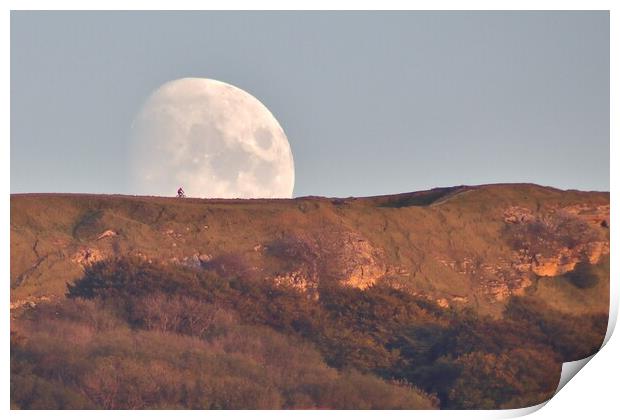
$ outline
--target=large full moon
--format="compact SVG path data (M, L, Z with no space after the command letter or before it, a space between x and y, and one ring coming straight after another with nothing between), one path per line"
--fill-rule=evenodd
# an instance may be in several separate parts
M236 87L219 81L203 78L184 78L165 83L150 95L135 118L131 128L131 165L133 184L136 192L141 194L166 196L175 195L178 187L182 186L188 196L214 198L292 198L294 182L294 164L289 142L282 128L268 109L252 95Z

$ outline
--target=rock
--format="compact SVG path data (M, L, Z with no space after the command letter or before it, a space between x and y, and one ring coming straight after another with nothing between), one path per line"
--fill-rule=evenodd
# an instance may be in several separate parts
M520 223L526 223L534 219L533 214L531 210L523 207L515 206L511 206L504 211L504 222L513 224Z
M586 250L586 254L590 263L592 264L596 264L600 261L601 257L610 253L610 246L608 242L598 241L600 242L594 242L587 245Z
M445 298L438 298L440 299L436 299L436 301L435 301L437 305L443 308L447 308L450 306L448 300Z
M111 230L106 230L97 237L97 240L100 240L109 237L117 236L117 233Z
M37 306L41 302L51 301L51 296L41 296L37 297L33 296L26 299L21 299L10 303L10 310L18 309L24 307L33 308Z
M198 254L195 254L189 257L184 257L181 264L192 268L201 268L202 264Z
M290 272L286 273L277 275L272 279L276 285L289 285L293 287L302 291L306 291L313 282L309 279L307 275L300 270Z
M487 293L493 297L495 301L503 301L511 295L511 291L506 283L499 282L491 284L489 288Z
M290 263L294 262L297 266L297 270L301 270L309 279L329 278L339 282L343 285L363 289L367 288L386 275L387 268L381 250L376 249L364 238L355 232L345 232L331 231L320 235L306 236L305 234L285 235L268 246L269 253Z
M510 291L512 295L519 296L523 296L525 295L525 291L528 287L532 285L532 281L531 279L527 277L522 277L524 278L520 278L516 285L513 286Z
M469 299L465 296L453 295L451 299L452 302L457 303L464 304L468 303Z
M587 204L578 204L561 208L560 210L584 220L590 224L597 227L609 227L610 213L610 205L602 205L594 206Z
M271 279L275 285L292 287L300 291L309 294L307 295L316 300L319 296L318 291L318 283L316 278L312 278L301 270L296 270L294 271L277 275Z
M562 263L560 258L555 257L551 257L547 258L542 257L535 260L534 264L532 264L532 271L537 275L543 277L552 277L560 275L572 270L573 270L578 260L567 261L566 263Z
M72 261L84 267L89 266L99 261L105 260L104 254L96 248L84 248L74 254L71 258Z
M341 251L339 257L342 267L340 275L342 284L347 286L361 289L365 289L375 284L377 280L385 275L387 268L382 261L381 254L378 250L374 249L368 241L354 234L349 234L346 238L341 246Z
M564 274L574 269L577 263L585 259L592 264L598 263L602 256L609 254L609 242L597 241L578 245L572 249L565 247L561 248L556 254L550 257L544 257L540 255L534 256L532 260L531 269L536 275L543 277L552 277Z

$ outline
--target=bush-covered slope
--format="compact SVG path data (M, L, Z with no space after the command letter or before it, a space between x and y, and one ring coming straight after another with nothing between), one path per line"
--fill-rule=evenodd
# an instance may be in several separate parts
M568 316L552 309L538 298L511 298L502 319L482 317L470 310L450 311L424 299L384 286L372 286L364 290L336 285L322 287L317 300L290 286L267 281L222 277L202 269L145 262L135 258L96 263L86 271L85 276L70 286L66 298L16 310L12 326L12 402L18 408L385 408L513 408L537 404L550 397L557 386L562 362L588 356L599 348L608 321L604 315Z
M15 408L510 408L536 404L550 397L557 386L562 362L586 357L598 349L605 333L609 300L609 194L554 190L533 185L495 185L475 187L457 187L391 196L338 199L310 197L291 200L211 200L57 194L15 195L11 196L11 401Z

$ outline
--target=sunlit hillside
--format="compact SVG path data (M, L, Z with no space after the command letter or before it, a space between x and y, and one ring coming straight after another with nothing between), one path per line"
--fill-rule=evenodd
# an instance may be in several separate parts
M606 330L609 301L609 193L565 191L528 184L451 187L396 195L360 198L303 197L289 200L229 200L69 194L28 194L11 196L11 401L15 408L515 408L536 404L550 398L557 385L562 362L585 357L598 350Z

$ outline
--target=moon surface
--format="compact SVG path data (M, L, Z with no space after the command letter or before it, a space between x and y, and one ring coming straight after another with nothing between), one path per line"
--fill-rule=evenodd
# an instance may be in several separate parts
M130 135L132 181L134 190L139 194L168 196L175 195L180 185L189 197L221 198L292 198L294 183L294 164L289 142L283 130L271 112L257 99L248 93L227 83L205 78L183 78L166 83L153 92L143 105L133 122Z

